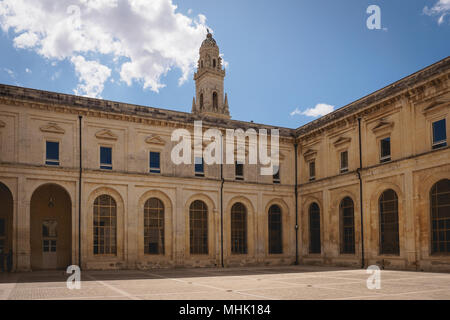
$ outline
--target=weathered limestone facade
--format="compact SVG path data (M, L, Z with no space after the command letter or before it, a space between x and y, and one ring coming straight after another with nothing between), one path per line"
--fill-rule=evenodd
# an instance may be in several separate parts
M225 72L222 68L218 47L210 34L200 50L199 68L195 76L197 90L191 114L3 85L0 85L0 217L5 219L8 249L12 251L13 271L26 271L78 264L87 269L121 269L196 266L223 266L286 264L296 263L360 266L362 256L360 182L361 175L365 265L379 264L387 268L422 270L450 270L450 254L431 254L430 189L439 181L450 178L450 150L448 146L432 150L432 122L446 118L446 136L450 137L450 58L445 59L410 76L298 129L280 128L280 183L275 183L273 177L260 175L260 165L245 164L243 180L236 180L234 165L224 164L222 181L220 165L204 165L204 177L195 176L194 165L174 165L171 160L171 150L178 143L170 141L173 130L182 128L194 133L194 120L203 120L203 129L273 129L273 126L231 120L223 87ZM379 197L387 189L394 190L398 198L399 255L380 255ZM115 220L114 253L103 254L94 251L94 227L97 197L109 195L115 202ZM144 231L146 201L152 198L160 200L164 206L163 233L164 254L146 254ZM207 253L191 254L191 233L190 206L199 199L207 208ZM354 254L340 254L341 228L339 205L344 197L350 197L354 203ZM246 208L246 251L240 254L232 253L232 208L238 202ZM270 233L268 213L273 204L281 210L281 252L274 253L269 244ZM310 253L310 206L316 202L320 210L320 253ZM58 220L57 244L54 253L43 258L42 244L45 239L42 222ZM46 141L59 142L59 165L46 165ZM380 164L379 147L380 139L391 137L391 160ZM112 147L112 170L100 170L100 147ZM149 152L160 152L161 173L149 173ZM340 154L348 150L348 172L340 173ZM315 181L310 181L309 164L315 162ZM359 127L361 132L362 167L359 171Z

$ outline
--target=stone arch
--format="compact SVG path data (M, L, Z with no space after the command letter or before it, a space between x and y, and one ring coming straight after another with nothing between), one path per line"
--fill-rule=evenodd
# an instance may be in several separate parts
M83 239L88 239L85 242L85 247L89 260L100 261L108 263L116 262L124 259L124 236L125 232L124 227L124 214L125 206L124 199L119 191L115 187L111 186L106 187L102 186L95 189L89 194L87 204L87 214L83 215L86 217L83 225L87 226ZM94 255L93 249L94 233L93 234L94 227L93 222L94 202L100 195L107 195L112 197L116 203L117 208L116 215L116 249L117 255Z
M8 186L4 183L0 181L0 202L2 205L2 210L0 210L0 250L2 254L6 257L6 270L9 271L13 270L15 261L14 256L14 227L13 229L14 221L14 198L13 194ZM4 266L0 267L0 272L2 272L3 267Z
M420 227L418 238L419 243L418 248L420 248L420 254L423 258L427 258L431 256L431 241L432 233L431 214L430 210L431 204L430 193L433 186L442 179L450 179L450 170L447 169L442 171L436 172L422 176L416 178L421 180L414 183L416 184L414 199L414 207L416 214L416 225Z
M245 206L247 214L247 252L246 256L253 257L255 252L256 234L255 230L256 224L255 209L250 199L244 196L235 196L228 201L224 213L224 251L228 257L232 256L231 251L230 239L231 235L231 210L234 204L241 203ZM240 258L243 255L239 255Z
M140 196L136 210L138 214L138 228L137 232L138 236L138 255L141 260L157 261L162 260L167 260L173 258L173 223L172 225L173 217L173 202L167 194L159 190L149 190L145 192ZM164 208L164 236L165 252L164 256L158 255L153 256L144 254L144 206L146 201L151 198L156 198L163 202Z
M70 194L66 188L56 183L44 183L35 188L31 195L30 202L30 238L31 260L31 268L34 270L59 269L63 269L72 264L72 200Z
M208 228L208 255L204 255L205 258L214 259L216 255L216 249L215 245L216 241L216 236L218 228L216 218L216 213L217 209L214 201L211 197L203 193L198 193L191 195L185 203L185 229L186 241L185 239L186 256L201 258L197 255L190 255L190 207L193 202L197 200L203 201L207 205Z
M399 235L399 247L400 253L395 257L400 257L404 256L404 234L405 218L403 213L405 200L403 191L396 183L390 182L381 182L375 187L370 200L370 238L371 248L377 248L373 252L378 256L387 256L380 253L380 217L379 200L382 194L386 191L390 189L396 193L398 201L398 213ZM389 257L391 255L387 255Z

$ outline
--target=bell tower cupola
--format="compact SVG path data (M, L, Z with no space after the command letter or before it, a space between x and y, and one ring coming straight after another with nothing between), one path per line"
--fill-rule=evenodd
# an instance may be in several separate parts
M200 48L200 57L198 62L197 71L194 75L194 78L196 86L196 96L193 101L192 113L197 114L202 114L217 117L226 118L230 118L227 95L224 92L224 85L225 71L222 67L222 59L220 56L220 52L216 42L211 33L207 30L207 36Z

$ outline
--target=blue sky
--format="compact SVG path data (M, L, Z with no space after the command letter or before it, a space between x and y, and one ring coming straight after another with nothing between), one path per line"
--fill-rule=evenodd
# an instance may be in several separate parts
M190 112L194 93L193 68L200 44L205 36L205 26L210 27L228 65L224 88L228 94L231 116L235 119L295 128L315 119L320 112L304 112L318 106L327 111L343 106L448 56L450 52L450 0L435 0L431 1L409 0L368 1L362 0L284 0L278 1L154 0L142 2L138 10L127 10L126 0L61 0L57 1L43 0L0 0L0 83L15 85L65 93L95 96L111 100L181 111ZM365 24L369 16L366 12L369 5L378 5L381 10L381 30L369 30ZM60 24L60 20L76 16L81 18L79 25Z

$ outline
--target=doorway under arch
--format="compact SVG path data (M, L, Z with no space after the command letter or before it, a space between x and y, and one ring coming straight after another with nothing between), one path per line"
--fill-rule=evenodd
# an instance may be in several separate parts
M64 269L71 264L72 243L71 238L72 233L71 222L71 210L72 206L70 197L64 188L55 184L46 184L35 190L32 196L30 204L30 230L31 252L31 266L32 270L47 270Z

